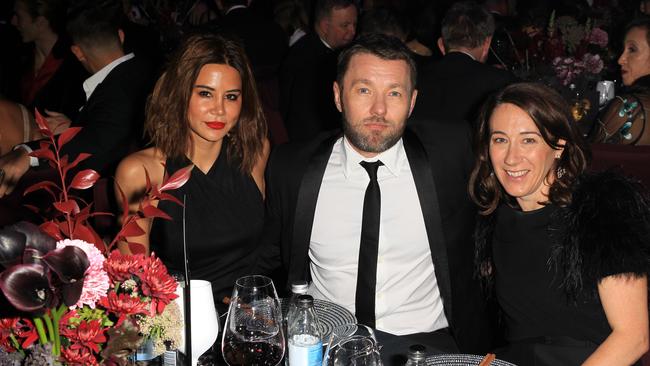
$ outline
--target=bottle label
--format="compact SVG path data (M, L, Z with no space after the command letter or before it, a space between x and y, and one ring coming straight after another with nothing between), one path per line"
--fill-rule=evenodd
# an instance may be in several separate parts
M289 366L320 366L322 363L322 342L318 337L306 334L293 335L289 341Z

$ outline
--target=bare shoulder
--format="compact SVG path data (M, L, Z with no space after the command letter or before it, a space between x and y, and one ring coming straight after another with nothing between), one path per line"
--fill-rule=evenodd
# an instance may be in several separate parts
M156 148L148 148L136 152L129 155L122 160L118 166L115 179L120 185L133 185L138 186L146 184L146 179L145 170L151 179L152 184L160 184L164 174L164 168L165 156Z

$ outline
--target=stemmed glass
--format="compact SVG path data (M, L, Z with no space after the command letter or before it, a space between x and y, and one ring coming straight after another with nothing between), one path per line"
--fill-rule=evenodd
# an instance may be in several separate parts
M381 366L382 364L379 351L379 347L373 330L365 325L357 324L343 324L333 329L327 347L323 362L323 366Z
M281 362L285 349L285 341L282 329L282 317L280 303L275 288L271 279L265 276L253 275L237 279L233 292L230 303L222 340L222 350L223 356L228 365L233 366L245 365L250 366L276 366Z

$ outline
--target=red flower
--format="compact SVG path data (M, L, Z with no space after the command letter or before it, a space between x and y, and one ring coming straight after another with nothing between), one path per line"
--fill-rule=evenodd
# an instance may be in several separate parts
M91 322L83 321L75 328L64 328L63 333L73 344L69 347L73 349L86 347L98 354L99 350L98 344L108 341L104 333L106 329L101 328L101 320L92 320Z
M121 254L118 250L114 250L104 263L104 268L109 275L112 281L124 281L131 278L134 273L136 275L142 272L145 260L144 255L127 255Z
M87 348L83 347L75 347L74 343L71 347L67 348L62 348L61 356L65 361L66 364L72 366L87 366L85 365L95 366L99 365L96 358Z
M133 297L125 293L118 294L114 292L109 292L106 297L100 298L99 304L109 311L119 315L147 314L147 303L143 302L139 297Z
M24 349L28 347L38 339L38 335L36 330L32 322L28 319L20 318L16 318L16 321L13 326L13 332L20 338L24 340L21 345Z
M144 272L140 277L141 281L141 290L144 295L151 297L151 312L161 314L168 303L178 297L175 293L177 284L173 277L170 276L159 258L154 258L152 255L151 260L151 265L146 268Z
M4 318L0 320L0 348L8 352L12 352L16 350L15 349L10 339L10 336L15 325L19 318Z

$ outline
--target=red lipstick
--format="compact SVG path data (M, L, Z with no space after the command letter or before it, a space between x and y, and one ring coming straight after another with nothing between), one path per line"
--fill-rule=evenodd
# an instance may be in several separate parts
M206 124L209 128L219 130L224 128L226 124L223 122L219 122L215 121L213 122L206 122Z

